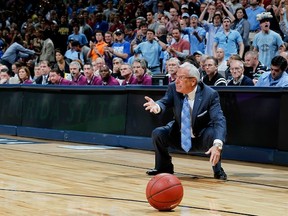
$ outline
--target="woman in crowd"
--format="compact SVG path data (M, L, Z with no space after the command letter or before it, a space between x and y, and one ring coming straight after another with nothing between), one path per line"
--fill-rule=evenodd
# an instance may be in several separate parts
M55 56L56 62L53 67L54 68L56 68L60 73L61 77L65 77L65 74L70 74L69 68L69 64L65 59L63 55L60 50L61 49L55 49Z
M30 70L27 68L29 67L23 66L19 69L18 73L18 77L20 81L20 84L31 84L33 83L31 79L30 81Z
M244 52L248 51L250 48L249 33L250 29L250 25L247 19L248 19L245 9L241 7L242 8L237 8L234 15L235 19L235 20L231 26L231 29L236 30L239 32L242 37L245 49L244 48Z

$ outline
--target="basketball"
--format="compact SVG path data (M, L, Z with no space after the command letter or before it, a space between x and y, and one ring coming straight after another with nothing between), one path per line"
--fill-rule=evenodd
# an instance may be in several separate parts
M160 211L168 211L173 209L179 205L183 197L183 187L179 179L175 176L171 174L166 173L162 173L153 177L148 183L146 189L146 197L150 205L156 209Z

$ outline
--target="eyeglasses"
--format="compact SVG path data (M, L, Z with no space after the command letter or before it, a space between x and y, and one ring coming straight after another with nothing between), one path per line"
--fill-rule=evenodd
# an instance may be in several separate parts
M239 67L235 67L237 68L230 68L230 71L240 71L242 69Z
M190 79L194 77L182 76L177 76L176 74L176 79L181 80L179 81L183 81L185 79Z

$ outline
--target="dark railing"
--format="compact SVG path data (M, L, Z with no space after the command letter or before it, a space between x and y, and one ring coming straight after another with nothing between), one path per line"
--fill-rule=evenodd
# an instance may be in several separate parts
M137 138L150 138L151 132L155 127L165 124L173 118L172 110L164 115L160 116L153 115L146 111L143 106L145 101L144 96L146 95L156 100L160 98L165 94L166 86L142 86L110 87L88 86L83 87L67 86L50 86L28 85L24 86L14 85L2 85L0 88L0 125L4 126L25 127L37 130L41 129L57 131L83 132L109 135L116 136L125 136ZM219 92L221 100L221 105L227 120L227 128L228 132L227 141L227 145L243 147L251 147L269 149L283 152L288 151L288 147L286 135L288 120L288 89L284 88L233 87L219 87L215 89ZM36 131L34 137L38 137Z

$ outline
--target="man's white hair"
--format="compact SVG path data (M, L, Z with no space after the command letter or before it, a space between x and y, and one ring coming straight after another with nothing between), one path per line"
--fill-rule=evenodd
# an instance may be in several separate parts
M181 66L180 64L180 68L187 68L188 70L188 75L191 77L195 77L197 81L197 84L200 80L200 74L198 69L192 64L188 62L184 62Z

